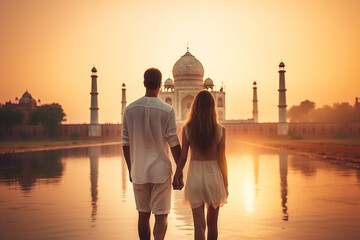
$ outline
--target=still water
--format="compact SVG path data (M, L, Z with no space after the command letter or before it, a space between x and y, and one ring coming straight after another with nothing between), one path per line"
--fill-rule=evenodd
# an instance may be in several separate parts
M132 188L122 154L120 145L111 145L83 148L0 155L0 240L55 239L137 239L137 214L135 207ZM330 163L325 161L252 147L238 143L229 141L227 145L227 156L229 175L229 196L227 204L220 209L219 222L219 239L360 239L360 170ZM166 239L193 239L193 229L191 209L182 203L183 191L173 191L171 212L169 216L169 224Z

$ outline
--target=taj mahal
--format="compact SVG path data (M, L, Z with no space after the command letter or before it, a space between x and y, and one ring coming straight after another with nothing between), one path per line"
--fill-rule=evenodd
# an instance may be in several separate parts
M215 101L219 121L226 127L228 135L243 138L300 136L306 138L327 138L336 136L337 133L344 133L348 136L353 137L360 136L360 124L356 123L345 125L338 123L289 123L287 120L287 112L285 78L285 64L281 61L278 67L279 78L277 82L274 78L274 87L273 91L278 91L278 122L258 122L258 106L257 83L254 82L252 88L252 117L245 120L240 119L236 120L230 120L226 119L226 97L224 85L216 90L213 80L209 78L204 79L204 68L202 64L196 57L191 54L188 48L185 54L178 59L175 63L172 70L173 79L169 78L165 80L158 97L174 108L177 122L179 126L183 124L187 116L191 106L192 101L199 90L206 89L211 93ZM82 138L107 138L120 139L122 124L99 124L99 116L97 79L98 77L97 70L94 66L91 70L91 79L90 124L61 124L60 128L59 137L65 139L71 137L72 133L76 133ZM11 127L7 129L0 127L0 139L21 139L25 132L31 138L38 139L47 138L48 134L42 125L31 125L25 122L23 124ZM15 109L26 110L26 114L36 107L36 102L27 91L20 100L18 104L14 104L10 102L4 105ZM121 90L121 119L123 119L123 114L127 104L126 95L126 86L123 82ZM25 106L23 103L26 99L31 104ZM358 104L358 98L355 103Z
M193 56L188 50L175 64L172 71L174 80L169 78L164 82L164 86L159 95L160 98L174 107L177 121L182 121L186 118L195 95L200 89L208 89L214 97L217 108L218 120L225 120L225 93L222 86L219 91L215 91L213 81L209 78L203 80L204 74L204 68L200 61Z
M214 98L216 105L218 120L222 122L228 121L226 118L226 110L225 99L226 99L224 86L221 86L217 91L212 79L207 77L204 81L204 68L201 62L189 52L189 48L188 47L186 53L177 60L172 68L173 79L169 78L165 80L163 85L159 94L159 98L174 107L177 122L182 123L186 118L190 109L192 101L199 90L205 89L209 91ZM257 83L253 82L253 117L246 120L235 120L236 122L247 123L258 123L258 116ZM126 106L126 85L122 84L122 102L121 120ZM92 105L90 109L97 109L97 106ZM98 94L93 92L92 97L97 95ZM96 100L92 100L92 102L96 102ZM287 104L281 104L285 106Z
M252 118L245 120L226 120L225 91L223 86L216 90L212 79L208 78L204 79L204 68L201 62L189 52L188 47L186 53L177 60L172 69L173 79L169 78L165 80L164 84L159 94L159 98L166 102L174 108L177 123L182 124L187 117L190 110L191 104L195 96L199 90L206 89L211 93L215 101L218 119L222 123L230 126L235 129L238 124L258 124L258 110L257 87L257 83L253 82L253 105ZM289 130L286 114L286 106L285 69L285 65L282 61L279 66L279 118L279 122L270 128L266 127L267 134L287 135ZM93 66L91 78L92 78L91 105L90 109L91 111L90 124L88 128L88 136L93 137L102 136L101 126L98 122L98 114L97 95L97 70ZM122 120L126 106L126 86L123 82L122 87L121 116Z

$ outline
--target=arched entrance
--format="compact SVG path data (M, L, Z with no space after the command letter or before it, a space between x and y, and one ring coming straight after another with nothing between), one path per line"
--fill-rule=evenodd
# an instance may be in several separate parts
M191 104L194 98L193 96L189 95L185 97L184 97L181 102L181 120L187 119L186 118L187 116L189 111L190 111Z
M172 99L168 97L165 99L165 102L169 104L170 105L172 105Z

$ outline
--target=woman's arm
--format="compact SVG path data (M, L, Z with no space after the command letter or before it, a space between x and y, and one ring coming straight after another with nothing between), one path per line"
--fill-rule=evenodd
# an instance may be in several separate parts
M225 128L223 128L222 131L223 131L222 138L218 146L219 148L219 161L220 169L222 173L224 183L227 194L228 194L228 180L227 169L227 165L225 153L225 143L226 135Z
M176 172L175 173L173 183L174 188L178 187L181 185L182 185L179 180L180 176L181 176L182 172L187 160L187 158L189 147L189 143L185 135L186 135L184 130L182 136L182 147L180 156L178 161L177 164Z

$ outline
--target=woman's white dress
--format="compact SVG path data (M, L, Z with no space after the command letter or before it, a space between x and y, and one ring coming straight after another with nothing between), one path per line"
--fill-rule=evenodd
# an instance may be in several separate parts
M219 158L218 145L223 136L222 132L223 132L224 127L218 123L217 128L217 132L213 146L210 149L205 155L192 147L191 141L188 137L187 129L185 128L186 137L190 143L191 155L185 188L185 202L190 204L192 208L200 207L203 203L214 208L221 206L226 203L227 197L222 174L219 163Z

